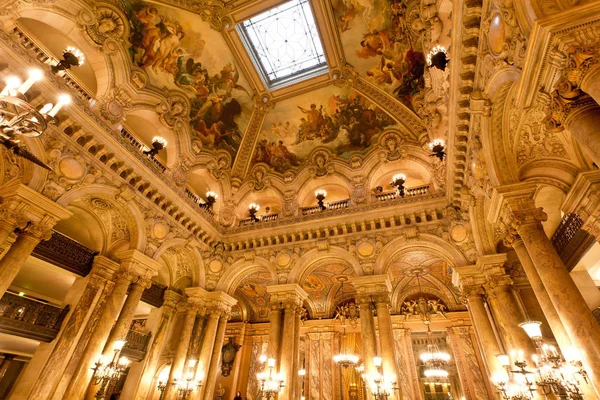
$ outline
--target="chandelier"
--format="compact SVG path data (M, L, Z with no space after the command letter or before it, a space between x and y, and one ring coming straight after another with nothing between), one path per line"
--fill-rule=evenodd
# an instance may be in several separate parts
M356 355L348 352L347 343L344 343L344 339L346 339L346 327L347 326L343 325L343 330L342 341L341 345L343 349L343 351L333 356L333 359L336 364L344 368L346 368L357 365L360 358Z
M106 395L106 389L110 384L112 385L117 383L123 375L127 372L130 362L126 357L119 356L126 341L122 340L116 340L113 347L114 353L112 359L103 356L97 361L92 369L93 371L93 376L92 378L95 385L100 387L95 396L96 399L103 399Z
M275 372L275 366L276 360L272 357L267 359L264 355L260 357L259 361L264 364L266 360L266 366L261 372L257 373L257 378L259 385L260 392L264 398L268 400L276 398L279 392L284 386L284 378L282 374Z
M574 349L569 349L568 362L554 346L544 343L539 321L527 321L519 324L533 341L536 349L536 354L532 355L532 366L528 365L522 350L511 351L510 355L502 354L497 356L500 363L505 369L505 374L497 373L492 377L492 381L504 399L511 400L517 400L532 399L534 391L539 391L545 396L553 394L558 398L564 399L583 400L580 378L587 382L587 375L579 358L578 352ZM516 368L511 369L511 360Z
M27 159L44 168L51 169L23 146L19 145L22 138L39 137L47 128L49 123L56 123L55 117L62 107L70 103L71 99L69 95L65 94L60 95L56 104L48 103L44 105L39 109L30 104L25 95L32 86L43 78L43 72L38 69L29 70L29 77L23 84L17 76L11 76L6 79L6 85L0 93L0 143L16 155Z
M425 377L434 379L435 380L442 380L447 378L449 374L447 370L445 369L451 358L450 354L440 349L432 338L432 332L428 323L427 324L427 333L428 337L427 342L427 350L420 355L420 359L423 363L425 367L424 373Z

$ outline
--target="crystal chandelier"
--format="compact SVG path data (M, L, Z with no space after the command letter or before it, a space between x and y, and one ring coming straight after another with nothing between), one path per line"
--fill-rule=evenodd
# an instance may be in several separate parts
M449 374L445 368L450 360L451 358L450 354L439 349L439 348L432 338L432 332L428 323L427 325L427 333L428 337L427 342L427 350L420 355L420 359L423 363L425 367L424 374L427 378L431 378L435 380L442 380L447 378Z
M399 389L397 385L396 378L395 376L386 375L382 368L382 357L373 357L373 363L376 369L376 371L370 374L363 372L364 370L361 365L357 370L357 371L361 372L361 377L364 385L369 387L371 394L375 400L386 400L391 396L393 392Z
M261 372L257 373L257 378L259 385L260 392L263 398L268 400L276 398L279 392L285 385L283 375L275 372L275 365L276 361L273 357L267 359L264 355L260 357L259 361L264 364L266 360L266 366Z

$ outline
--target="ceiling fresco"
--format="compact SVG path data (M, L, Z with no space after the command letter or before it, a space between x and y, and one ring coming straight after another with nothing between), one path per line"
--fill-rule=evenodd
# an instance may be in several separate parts
M311 271L302 281L301 286L308 294L307 302L308 302L312 312L311 318L330 318L334 310L332 308L340 302L335 299L343 299L354 296L355 292L354 288L349 284L347 279L351 276L354 276L354 270L351 266L344 264L331 264L327 263L319 266ZM338 278L345 279L345 283L341 292L342 286Z
M329 86L279 102L265 118L257 145L254 151L252 160L253 164L264 163L281 173L289 169L300 167L316 147L325 147L338 156L346 158L353 154L365 152L384 130L395 126L396 122L386 113L363 96L352 89Z
M259 270L247 275L240 283L235 293L235 297L242 297L244 304L250 305L248 312L248 319L250 322L265 321L269 319L269 296L266 289L266 286L273 284L271 273L265 270Z
M225 41L220 33L214 30L198 16L185 11L168 8L140 1L125 1L123 10L127 17L130 25L129 50L131 61L135 66L143 68L148 75L152 86L180 90L186 93L191 105L189 112L190 126L196 139L202 143L202 147L208 150L223 149L229 152L233 161L239 148L242 136L248 123L252 108L252 96L250 87L245 78L241 76ZM181 109L175 112L183 113L188 111Z
M407 0L331 0L346 59L359 74L391 94L410 107L412 98L424 88L425 84L424 76L426 63L426 58L423 52L422 45L411 24L413 20L418 21L416 8L407 6Z

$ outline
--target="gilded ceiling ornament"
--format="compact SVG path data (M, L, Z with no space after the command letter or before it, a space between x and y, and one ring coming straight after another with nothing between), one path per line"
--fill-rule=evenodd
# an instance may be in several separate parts
M160 117L161 121L165 122L168 126L173 127L178 120L186 119L189 114L189 110L188 101L182 97L178 96L173 96L168 99L166 105L165 103L161 103L156 106L156 110Z
M94 15L94 19L85 25L85 31L96 44L103 45L108 39L121 40L129 36L129 26L124 15L115 7L109 4L103 3L99 3L100 5L95 7L93 11Z
M127 111L132 108L131 96L123 89L119 87L115 87L110 89L107 95L99 99L99 106L101 115L108 120L114 123L122 120Z
M254 189L257 191L261 191L266 187L270 186L270 180L265 178L267 173L267 169L261 165L257 165L259 166L254 167L252 171L253 183Z
M313 154L311 162L314 166L314 175L317 177L321 177L332 173L335 171L335 167L330 161L330 156L329 152L325 151L318 151Z
M386 150L386 159L389 161L394 161L402 158L402 154L399 147L403 144L404 140L401 136L395 133L388 133L380 139L380 143Z

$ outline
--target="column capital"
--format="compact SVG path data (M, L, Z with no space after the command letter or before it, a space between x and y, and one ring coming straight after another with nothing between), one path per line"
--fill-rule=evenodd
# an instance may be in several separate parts
M537 224L546 220L548 215L539 207L535 207L534 198L538 185L531 182L523 182L521 183L501 186L494 188L492 196L490 208L488 212L487 218L490 223L499 225L499 229L504 230L507 234L515 230L517 226L528 224Z
M159 267L161 269L161 264L148 256L137 250L126 250L115 255L120 259L120 262L122 268L131 274L139 277L143 281L139 282L144 285L148 284L152 277L158 274Z
M270 302L274 307L279 305L301 307L304 301L309 296L299 285L294 283L295 284L287 284L267 286L267 292L270 296Z
M376 302L389 302L390 294L392 291L392 285L388 274L383 274L379 275L373 275L353 277L350 281L357 293L356 299L368 297L370 302L371 299Z
M220 291L216 291L214 292L208 292L204 299L204 305L206 309L207 314L215 314L229 318L230 313L233 306L237 304L237 300L231 296L224 292Z
M52 227L58 220L67 219L73 214L65 208L25 185L21 184L13 184L0 189L0 197L4 199L4 204L3 208L15 214L11 217L16 217L18 222L29 221L38 222L44 220L48 221L53 220Z
M171 289L167 289L164 294L164 298L163 307L174 309L181 300L183 296Z
M99 255L94 257L92 268L89 276L95 277L106 280L111 280L116 274L120 268L120 264L104 256Z

